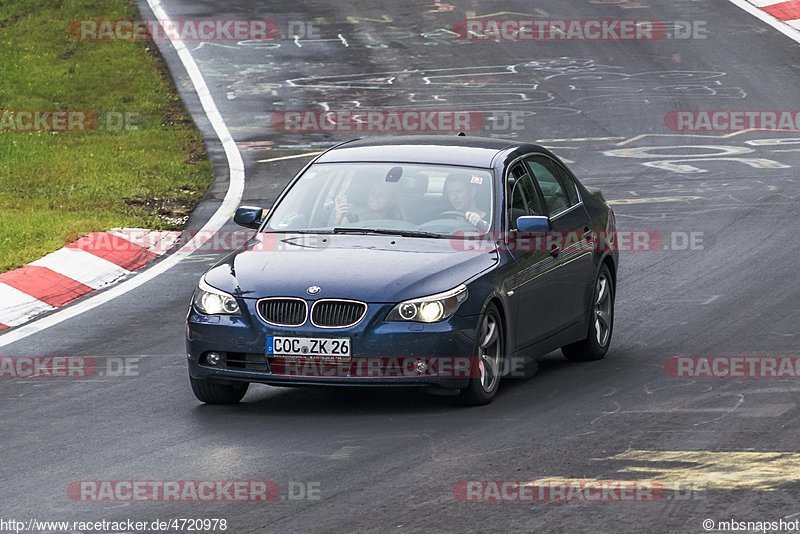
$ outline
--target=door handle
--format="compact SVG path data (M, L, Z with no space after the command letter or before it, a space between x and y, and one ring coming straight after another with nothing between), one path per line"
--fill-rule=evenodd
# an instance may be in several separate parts
M592 241L594 238L594 233L587 225L584 229L584 233L583 236L586 241Z
M561 250L560 246L554 245L551 247L550 254L552 257L556 257L560 254Z

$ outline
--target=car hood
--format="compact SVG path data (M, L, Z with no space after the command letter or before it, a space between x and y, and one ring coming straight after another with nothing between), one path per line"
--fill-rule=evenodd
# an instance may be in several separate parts
M259 298L269 296L285 296L308 297L307 288L318 285L321 289L315 298L346 298L378 303L390 303L432 294L451 289L495 265L499 261L495 245L481 242L481 246L466 246L463 240L369 235L322 235L268 234L262 233L255 236L241 249L229 255L205 274L205 281L214 287L244 298Z

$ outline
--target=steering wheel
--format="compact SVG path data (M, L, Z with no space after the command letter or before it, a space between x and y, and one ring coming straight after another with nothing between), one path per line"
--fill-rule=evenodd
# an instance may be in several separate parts
M448 210L438 214L436 219L427 222L419 225L418 230L423 231L427 231L443 233L452 233L458 231L465 230L473 227L467 220L465 214L456 210Z
M460 211L454 210L448 210L440 213L438 217L441 218L459 218L466 221L466 217L464 213Z

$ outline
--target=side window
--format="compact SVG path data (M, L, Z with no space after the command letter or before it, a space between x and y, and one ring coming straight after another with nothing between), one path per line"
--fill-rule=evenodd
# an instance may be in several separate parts
M576 185L574 179L569 171L565 168L557 163L554 163L555 166L561 179L561 181L564 185L571 204L574 205L578 203L579 199Z
M533 156L525 160L528 167L535 178L543 195L550 215L552 216L569 208L572 204L559 178L551 160L543 156Z
M544 215L545 211L542 208L539 198L528 174L525 168L521 165L517 164L512 169L510 173L507 188L507 211L509 222L509 227L516 230L516 219L521 216L532 215Z

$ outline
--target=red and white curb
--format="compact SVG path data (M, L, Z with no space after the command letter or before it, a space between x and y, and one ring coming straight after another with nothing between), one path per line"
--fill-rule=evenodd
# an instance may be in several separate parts
M144 229L113 229L107 232L96 232L88 234L58 250L21 268L0 274L0 331L26 323L42 313L61 307L90 292L115 283L159 257L172 248L180 239L181 231L152 231Z
M795 29L800 30L800 0L746 0L751 4L765 13Z

